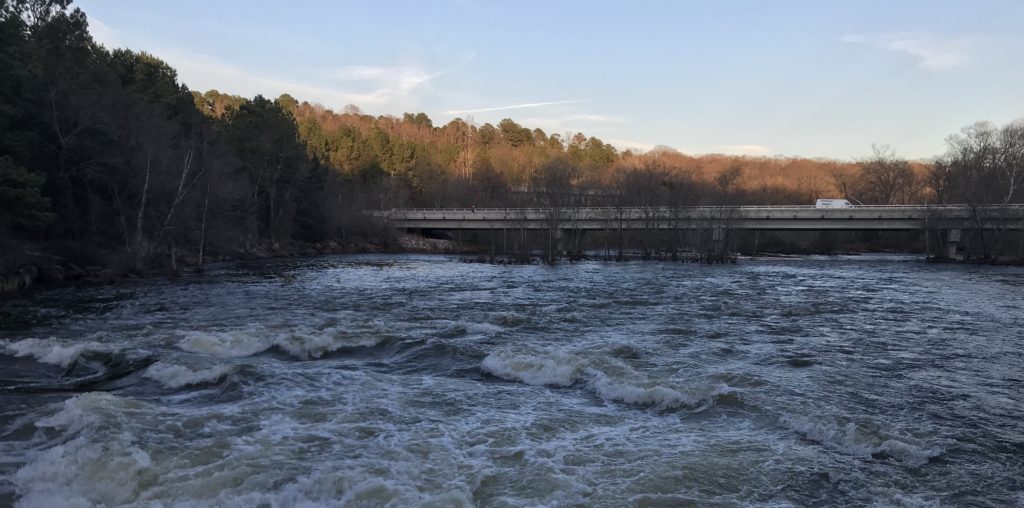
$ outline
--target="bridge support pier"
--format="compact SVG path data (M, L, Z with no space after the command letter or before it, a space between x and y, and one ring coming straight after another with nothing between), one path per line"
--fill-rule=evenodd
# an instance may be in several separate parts
M563 230L557 227L547 229L548 240L545 254L546 254L548 264L553 264L555 260L561 257L563 252Z
M708 264L717 263L725 263L728 257L727 233L724 227L715 225L711 227L707 242L703 247L703 261Z
M962 233L962 229L948 229L946 231L945 240L943 244L944 249L944 253L947 259L957 259L957 253Z
M559 258L565 255L566 251L566 231L562 228L559 227L554 229L554 243L555 257Z

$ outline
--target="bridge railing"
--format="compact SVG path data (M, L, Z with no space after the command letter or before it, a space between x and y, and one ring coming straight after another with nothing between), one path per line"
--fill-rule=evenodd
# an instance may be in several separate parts
M931 204L927 205L856 205L845 207L818 207L814 205L763 205L741 206L668 206L645 207L637 206L609 207L562 207L561 211L602 211L647 209L652 210L807 210L813 209L822 210L861 210L865 209L890 210L920 210L924 209L947 210L977 209L988 210L1024 210L1024 204L991 204L979 205L957 204ZM529 213L534 212L541 213L550 211L551 207L507 207L503 208L395 208L387 210L378 210L377 213L450 212L478 212Z

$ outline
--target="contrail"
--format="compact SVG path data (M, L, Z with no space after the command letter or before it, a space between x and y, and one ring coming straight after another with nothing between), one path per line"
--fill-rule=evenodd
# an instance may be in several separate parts
M489 112L507 110L530 108L574 103L585 102L586 100L579 99L577 100L570 100L532 103L528 103L506 106L467 110L457 110L447 111L446 114L459 115L469 113L474 113Z

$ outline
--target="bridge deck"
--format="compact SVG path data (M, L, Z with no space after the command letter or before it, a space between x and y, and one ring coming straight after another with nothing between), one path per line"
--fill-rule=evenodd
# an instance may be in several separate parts
M482 230L505 229L546 229L550 228L590 230L639 229L697 229L720 228L768 230L910 230L933 229L1024 229L1024 204L1006 205L859 206L844 208L818 208L811 206L677 207L571 208L500 208L396 209L371 213L386 220L391 227L410 229L461 229Z

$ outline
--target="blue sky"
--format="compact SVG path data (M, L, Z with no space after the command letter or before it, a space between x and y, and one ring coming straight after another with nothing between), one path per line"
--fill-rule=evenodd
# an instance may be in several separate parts
M627 149L667 145L688 153L730 153L760 155L795 155L849 159L869 155L872 143L890 144L903 157L925 158L942 152L945 137L980 119L1003 124L1024 115L1024 2L1016 0L823 1L561 2L454 0L421 1L177 1L80 0L75 3L89 15L93 35L106 46L149 51L171 63L191 89L273 97L283 93L338 109L351 102L371 114L427 113L437 126L460 116L480 124L508 118L550 133L583 132Z

